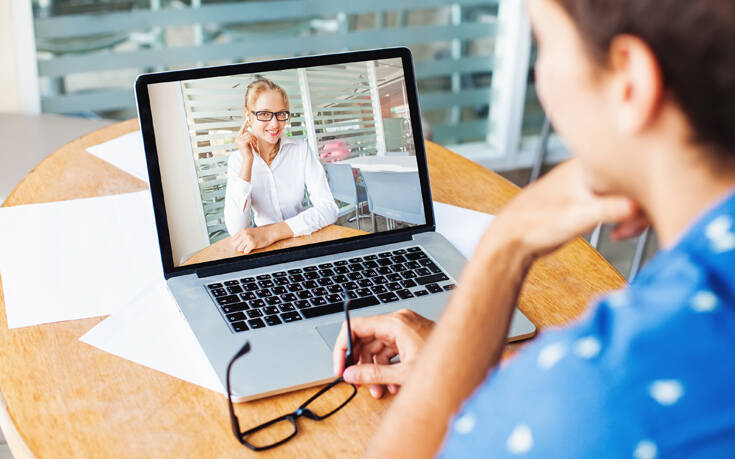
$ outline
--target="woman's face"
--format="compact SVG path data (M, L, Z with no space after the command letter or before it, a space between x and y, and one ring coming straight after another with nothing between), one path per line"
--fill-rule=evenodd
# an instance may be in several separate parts
M267 111L275 113L288 110L283 97L279 91L269 90L261 93L254 103L247 115L251 126L256 137L262 141L272 144L276 144L284 130L287 121L278 121L274 115L270 121L259 121L254 114L259 111Z
M579 34L571 19L555 0L528 0L527 6L538 45L538 57L535 67L537 93L556 131L583 167L588 185L594 190L601 193L625 191L625 180L630 180L629 165L624 139L616 132L613 114L615 101L607 94L605 70L597 68L585 49Z

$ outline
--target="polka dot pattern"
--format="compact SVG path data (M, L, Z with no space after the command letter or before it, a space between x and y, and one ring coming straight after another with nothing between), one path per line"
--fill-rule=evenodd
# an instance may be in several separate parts
M718 301L716 296L712 292L708 291L700 291L696 294L695 294L691 301L691 305L694 310L698 312L710 312L716 309Z
M585 359L591 359L599 355L601 349L601 345L600 340L593 336L588 336L580 339L575 342L573 351L575 355Z
M649 440L642 440L637 444L632 456L636 459L654 459L657 457L658 451L656 444Z
M539 367L546 370L550 369L560 361L566 354L566 348L563 343L557 342L545 346L539 353L537 361Z
M716 253L723 253L735 249L735 234L732 230L733 223L731 218L727 215L723 215L710 222L707 226L705 232L706 237L709 239L712 250Z
M684 388L680 381L673 379L667 380L658 380L653 382L649 387L649 395L653 398L660 404L664 406L671 406L678 402L680 398L684 395Z
M473 431L475 427L476 423L476 417L472 414L465 414L455 420L454 425L454 429L457 433L461 435L465 435Z
M517 455L529 452L533 447L534 442L532 433L530 427L525 424L518 424L513 430L507 440L506 445L509 452Z

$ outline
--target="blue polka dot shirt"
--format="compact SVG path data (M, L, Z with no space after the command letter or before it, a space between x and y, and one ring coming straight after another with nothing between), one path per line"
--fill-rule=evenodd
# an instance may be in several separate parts
M708 458L735 457L735 273L735 193L700 218L672 249L660 252L641 272L633 284L600 300L588 317L568 328L546 332L506 364L492 372L450 423L441 453L441 457L616 458L652 459L659 457L681 457Z

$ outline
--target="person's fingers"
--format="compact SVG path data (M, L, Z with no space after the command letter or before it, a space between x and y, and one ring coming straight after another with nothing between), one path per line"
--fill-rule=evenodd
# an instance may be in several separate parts
M394 384L388 384L387 387L388 391L393 395L394 395L398 392L399 386Z
M385 346L384 342L378 340L374 340L370 342L365 344L361 344L359 356L359 362L364 363L373 363L374 357L380 353L384 350Z
M623 221L613 229L611 236L613 240L620 240L630 238L638 235L643 232L646 228L650 226L650 221L645 214L640 213L633 218Z
M404 364L382 365L371 363L350 366L344 370L343 377L346 382L354 384L403 384L405 376L403 373L405 369Z
M246 117L242 126L238 134L238 135L242 135L243 133L247 132L248 120L248 118Z
M371 339L378 339L395 348L396 337L401 333L405 333L405 324L390 315L380 315L378 316L359 317L351 319L351 326L353 338L353 342ZM347 349L347 333L346 326L344 322L336 340L333 351L333 365L336 375L341 374L344 369L344 354Z
M382 349L378 352L373 354L374 363L381 365L390 365L390 360L395 354L394 350L383 345ZM379 385L370 385L369 390L372 396L377 399L382 398L387 388L394 395L397 391L397 385L391 384L388 386L381 384Z

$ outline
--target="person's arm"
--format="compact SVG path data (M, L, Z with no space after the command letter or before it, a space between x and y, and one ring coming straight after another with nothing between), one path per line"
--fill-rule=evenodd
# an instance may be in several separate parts
M227 180L225 196L224 216L226 228L231 236L235 236L239 231L250 226L250 196L252 189L251 181L253 161L254 137L247 129L247 119L243 124L235 140L239 152L230 154L228 162Z
M286 220L286 222L296 236L309 234L335 222L338 215L338 210L329 186L324 169L317 156L308 146L304 145L305 151L303 168L304 180L313 207L309 208Z
M410 375L374 436L367 453L367 457L430 457L436 454L442 442L449 420L462 403L485 378L488 372L498 361L521 284L533 260L557 248L570 239L591 229L598 222L614 222L634 218L636 207L626 198L594 196L585 186L576 163L569 161L520 194L489 226L474 256L467 266L445 312L421 351Z

